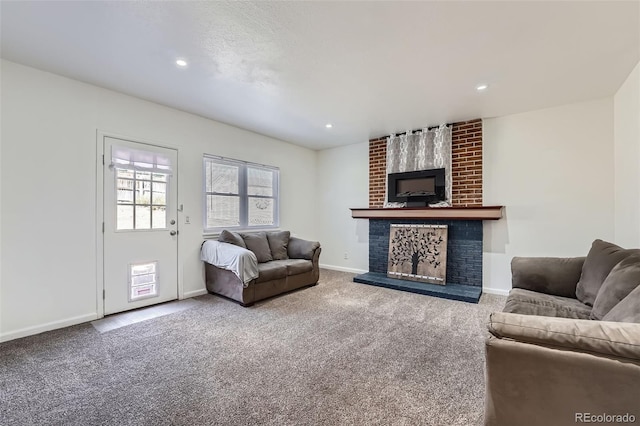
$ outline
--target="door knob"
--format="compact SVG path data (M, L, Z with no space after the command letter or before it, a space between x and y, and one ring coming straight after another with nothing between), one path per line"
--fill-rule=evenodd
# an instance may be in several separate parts
M170 230L170 235L173 236L177 235L177 231L173 230L171 232Z

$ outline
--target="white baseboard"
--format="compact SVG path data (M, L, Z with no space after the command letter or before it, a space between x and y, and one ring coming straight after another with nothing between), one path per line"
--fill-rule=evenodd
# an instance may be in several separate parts
M509 292L509 290L494 288L483 288L483 292L488 294L492 294L504 296L508 296Z
M183 299L185 299L203 295L208 294L208 292L206 288L205 289L201 289L187 292L183 293Z
M3 342L41 333L78 324L91 321L98 319L97 313L88 314L42 324L4 333L0 333L0 342Z
M323 264L319 264L320 268L322 268L339 271L342 272L347 272L351 273L362 274L368 272L367 270L363 270L359 269L351 268L344 267L332 265Z

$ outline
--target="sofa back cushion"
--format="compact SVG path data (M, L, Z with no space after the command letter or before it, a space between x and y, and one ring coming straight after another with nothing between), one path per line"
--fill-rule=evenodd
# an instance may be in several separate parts
M602 319L602 321L610 321L623 322L640 323L640 286L638 286L608 312Z
M246 248L253 252L256 256L258 263L262 263L274 260L273 259L267 238L266 233L264 232L257 232L255 233L244 233L240 234L242 237L246 246Z
M289 258L288 253L288 246L290 238L290 231L282 231L278 232L267 232L267 238L273 260L285 260Z
M560 258L556 257L514 257L511 262L512 278L512 287L558 296L576 299L576 287L581 275L585 257Z
M591 319L601 320L608 312L622 300L626 298L640 283L640 255L632 255L625 258L614 267L604 281L596 297L591 314Z
M241 235L235 232L230 231L226 230L223 230L218 237L218 241L235 245L246 249L247 248Z
M592 306L601 287L604 281L611 271L613 267L627 257L632 254L640 253L638 250L626 250L614 244L597 239L593 243L583 265L581 276L576 289L576 298L587 305Z

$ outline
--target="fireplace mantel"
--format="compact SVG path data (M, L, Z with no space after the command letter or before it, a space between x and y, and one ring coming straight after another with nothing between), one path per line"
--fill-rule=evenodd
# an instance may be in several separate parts
M497 220L502 218L502 214L503 206L476 206L474 207L442 207L426 208L422 207L414 208L351 208L352 214L352 218L361 219L423 219L446 220Z

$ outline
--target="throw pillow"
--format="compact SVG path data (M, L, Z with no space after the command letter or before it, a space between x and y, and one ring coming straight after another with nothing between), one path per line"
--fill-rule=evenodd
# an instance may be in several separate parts
M634 323L640 323L640 286L638 286L621 301L610 310L602 319L604 321L629 322Z
M283 260L288 259L288 250L287 252L290 236L290 231L282 231L280 232L268 232L267 237L272 256L274 260Z
M607 313L637 287L640 285L640 255L632 255L619 262L611 271L604 281L596 297L591 314L591 319L601 320Z
M218 241L235 245L246 249L247 247L243 239L240 234L226 230L223 230L219 236Z
M274 260L273 259L265 231L255 233L244 233L240 234L242 237L247 248L255 254L257 259L258 263L263 263Z
M632 254L639 253L639 250L626 250L614 244L597 239L593 243L583 265L581 276L576 288L576 298L586 305L593 306L598 292L604 281L615 265L627 257Z

